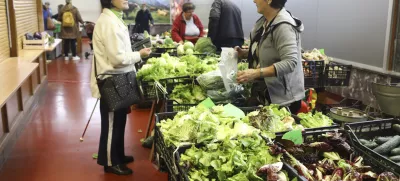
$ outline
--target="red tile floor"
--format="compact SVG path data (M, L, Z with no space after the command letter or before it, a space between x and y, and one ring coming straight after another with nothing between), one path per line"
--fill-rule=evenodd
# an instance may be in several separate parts
M150 150L142 147L139 139L144 138L149 110L141 110L133 111L129 116L126 131L125 144L125 150L126 154L135 156L135 162L128 165L134 171L133 175L127 176L117 176L110 174L105 174L100 166L96 164L96 160L92 159L92 154L97 152L100 132L100 119L98 107L97 107L82 144L79 140L96 101L97 100L91 97L89 85L90 80L91 60L91 56L88 61L83 58L79 61L66 61L62 58L57 59L48 64L49 73L48 78L49 82L46 95L35 109L30 121L16 143L12 153L0 172L0 181L121 181L159 181L167 180L167 174L159 172L155 169L149 160ZM90 47L86 44L83 50L87 51ZM137 132L140 129L144 131L141 133Z

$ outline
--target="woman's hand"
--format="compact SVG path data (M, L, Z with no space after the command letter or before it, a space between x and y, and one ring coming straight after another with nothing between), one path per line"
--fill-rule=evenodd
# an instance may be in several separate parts
M238 46L236 46L235 49L236 52L237 50L238 56L241 60L242 59L245 58L248 53L248 51L242 49Z
M185 43L182 41L180 41L179 44L183 45Z
M247 83L253 81L258 78L260 77L260 70L258 69L249 69L247 70L238 72L237 75L237 82L240 83Z
M145 49L141 49L139 52L142 59L143 58L148 57L151 53L151 49L149 48L143 48Z

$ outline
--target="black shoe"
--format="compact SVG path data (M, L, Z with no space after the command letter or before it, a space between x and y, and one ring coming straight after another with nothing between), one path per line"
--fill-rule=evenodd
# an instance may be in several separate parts
M152 148L154 136L151 136L147 138L142 144L143 147L146 148Z
M132 156L125 156L124 159L124 163L127 163L125 164L129 163L134 162L134 157Z
M127 165L117 165L115 166L111 166L113 167L106 166L104 167L104 171L107 173L112 173L118 175L129 175L133 173L133 171L129 168L125 166Z

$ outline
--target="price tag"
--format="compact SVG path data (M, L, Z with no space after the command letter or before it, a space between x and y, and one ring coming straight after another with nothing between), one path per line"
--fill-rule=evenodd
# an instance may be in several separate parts
M210 109L215 106L214 102L209 98L206 99L199 104L204 106L205 106L205 107Z
M295 130L288 132L283 135L282 139L291 141L296 145L298 145L303 144L304 140L303 141L302 131L300 130Z
M244 118L245 117L245 113L242 110L231 104L228 104L224 106L224 114L240 119Z

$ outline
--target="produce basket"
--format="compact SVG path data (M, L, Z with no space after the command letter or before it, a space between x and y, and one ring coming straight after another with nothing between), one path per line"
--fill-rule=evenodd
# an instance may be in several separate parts
M308 181L304 177L299 175L297 171L292 167L286 163L284 163L283 166L282 171L286 171L288 175L289 179L290 180L294 180L296 177L298 181ZM176 177L177 179L178 177L180 181L190 181L188 175L188 170L185 168L181 166L178 166L179 173ZM180 161L180 154L177 153L176 156L176 162L179 163Z
M324 75L324 62L323 60L321 61L302 61L303 70L304 76L304 84L305 88L319 88L324 86L324 79L323 81Z
M170 55L175 55L177 54L176 49L177 51L177 47L169 48L161 48L158 47L154 48L155 53L170 53Z
M352 144L362 149L366 154L375 159L379 163L382 168L386 168L387 170L392 172L397 175L400 175L400 165L399 165L382 155L363 145L359 140L362 139L370 140L377 136L383 137L386 136L391 136L400 135L400 133L392 127L396 124L400 124L400 120L396 119L386 119L384 120L368 121L364 122L354 123L350 123L345 125L345 129L349 132Z
M161 91L156 88L155 83L154 81L146 81L138 80L138 84L142 99L145 100L151 100L164 99L166 96Z
M334 62L330 62L329 64L325 65L324 85L325 87L340 86L349 86L350 78L352 69L352 65L347 65L341 64Z
M192 107L194 107L198 105L196 104L180 104L174 100L167 100L165 103L165 112L178 112L187 111ZM248 112L245 111L253 111L257 109L259 107L243 107L244 100L240 99L238 99L231 103L231 104L241 108L246 114L250 112ZM217 102L216 104L218 104Z
M354 144L353 138L352 138L351 134L344 130L338 130L338 132L343 134L346 138L348 143L352 149L353 153L352 157L353 156L362 156L364 165L372 166L373 172L379 172L378 175L381 173L386 172L391 172L395 174L397 176L399 176L398 172L395 172L391 165L389 165L384 162L379 158L378 158L374 155L369 154L371 153L366 152L364 147L360 147L360 145L358 144ZM318 141L319 136L320 137L324 134L329 133L329 132L333 133L336 131L305 131L307 132L303 132L303 136L305 144L306 143L311 143L317 141ZM278 136L280 137L276 137L275 142L279 142L282 138L282 136ZM298 174L297 170L295 174Z
M156 89L155 82L153 81L143 81L139 80L138 82L140 91L143 99L148 100L162 99L166 98L166 95L157 88ZM194 78L187 76L182 76L184 77L180 77L168 78L159 80L159 83L166 89L167 93L168 94L172 93L172 92L176 85L181 84L189 84L195 82L195 78Z

